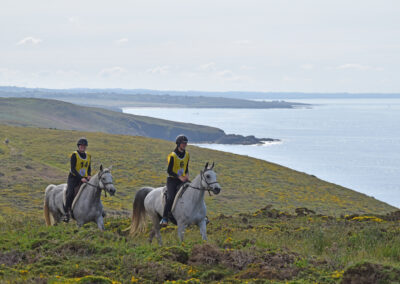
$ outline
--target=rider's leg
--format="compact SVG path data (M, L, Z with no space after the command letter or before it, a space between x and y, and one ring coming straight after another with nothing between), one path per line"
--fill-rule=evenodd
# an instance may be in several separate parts
M66 194L66 214L64 220L66 222L68 222L70 218L70 214L71 208L73 202L74 196L74 190L75 186L79 183L79 178L76 177L71 174L69 174L68 178Z
M167 180L167 190L166 203L164 208L163 217L160 223L162 226L166 226L168 223L168 216L170 212L177 192L177 188L181 182L178 178L174 178L168 177Z

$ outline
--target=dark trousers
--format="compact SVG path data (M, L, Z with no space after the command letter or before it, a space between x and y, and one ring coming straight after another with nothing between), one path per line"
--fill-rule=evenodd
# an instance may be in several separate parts
M167 190L166 203L164 208L163 217L164 218L168 218L168 216L171 211L172 206L176 195L179 188L182 184L182 181L177 178L169 177L167 179Z
M71 208L73 202L74 196L74 190L77 185L82 182L81 181L80 178L75 176L70 173L68 177L66 195L66 209L68 212Z

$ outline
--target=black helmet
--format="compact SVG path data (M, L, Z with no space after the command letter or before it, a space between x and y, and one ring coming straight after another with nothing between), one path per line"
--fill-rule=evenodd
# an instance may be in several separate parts
M176 138L176 143L178 146L182 143L186 142L187 144L188 140L188 139L185 135L181 134L180 136L179 134Z
M79 139L77 143L78 148L80 144L81 145L88 146L88 142L86 138L83 137Z

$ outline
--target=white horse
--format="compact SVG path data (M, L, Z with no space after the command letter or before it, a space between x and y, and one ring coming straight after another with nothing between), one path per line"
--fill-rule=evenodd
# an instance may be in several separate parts
M206 227L206 207L204 199L205 191L211 191L215 194L219 194L221 190L220 186L217 181L216 173L213 170L214 164L209 168L207 163L204 168L186 188L182 194L183 186L181 187L177 194L173 204L171 212L177 222L178 228L178 238L183 241L185 228L190 225L194 224L198 225L203 240L207 240ZM151 244L153 237L157 236L159 245L162 245L160 230L160 222L164 207L164 201L163 191L165 187L154 188L144 187L137 192L133 203L133 207L132 222L130 228L130 235L133 236L140 232L144 231L146 213L150 216L153 224L153 228L150 234L149 240Z
M104 215L102 202L100 197L103 190L111 195L115 194L116 190L113 184L111 172L111 167L103 170L102 164L100 167L100 171L95 175L86 183L82 184L79 191L72 204L73 217L77 222L78 226L81 226L89 222L95 222L100 230L104 230L104 223L103 219ZM44 215L46 223L48 226L52 225L50 215L54 221L53 225L57 225L65 214L65 196L67 184L61 184L59 185L48 185L45 191L44 208Z

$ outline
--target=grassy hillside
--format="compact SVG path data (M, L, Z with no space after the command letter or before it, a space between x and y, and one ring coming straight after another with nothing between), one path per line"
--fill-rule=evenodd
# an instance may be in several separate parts
M173 141L178 134L185 133L190 136L192 141L201 142L214 141L226 135L221 129L211 127L170 121L148 117L126 114L98 108L84 107L60 101L43 99L15 98L0 98L0 123L12 125L27 126L87 131L97 131L115 134L138 135L164 139Z
M0 173L0 212L22 211L40 215L44 188L51 183L62 183L66 181L69 165L68 155L76 148L75 143L79 137L86 136L89 140L89 149L93 157L93 166L96 170L102 162L106 166L114 165L113 175L118 192L115 198L105 198L106 209L118 212L129 212L134 192L141 186L159 186L165 184L166 156L174 148L174 144L166 141L136 136L127 136L98 133L17 127L0 125L0 142L7 137L10 141L8 146L1 142L0 155L1 164ZM392 206L365 195L337 185L323 181L315 177L274 164L253 158L195 147L188 147L191 154L191 169L192 177L197 174L207 161L215 161L222 191L220 195L207 199L210 215L221 213L228 214L253 211L270 203L277 208L291 212L298 207L306 207L322 214L336 215L358 213L377 213L382 214L395 210Z
M148 233L133 239L122 230L129 226L129 216L135 191L143 185L159 186L165 183L166 154L174 147L173 143L150 138L46 129L40 129L0 125L0 282L29 283L244 283L398 283L400 279L400 249L399 212L385 215L396 208L356 192L281 166L252 158L190 146L192 176L199 171L206 161L215 161L222 192L217 196L207 197L206 201L211 222L207 227L209 239L207 243L202 242L197 228L191 227L187 231L183 245L178 243L174 226L162 230L164 247L147 244ZM53 227L45 227L42 215L43 194L46 184L65 182L68 170L68 153L74 150L76 139L84 135L88 137L95 169L102 163L106 166L113 165L113 174L117 193L113 198L102 198L108 215L105 221L106 232L99 232L92 223L78 230L74 222ZM317 215L305 210L294 210L298 207L305 207L317 211ZM8 146L2 142L6 137L10 140ZM354 213L362 215L345 215Z
M149 245L146 234L133 239L129 237L123 231L129 224L129 218L106 218L106 232L99 232L92 223L78 230L75 224L61 225L54 227L45 227L38 218L0 215L0 282L25 283L190 283L366 283L400 283L400 241L399 216L392 221L370 216L337 218L325 216L293 216L272 209L264 208L253 213L233 216L219 216L211 219L211 223L207 226L209 239L207 243L202 242L197 228L193 226L186 231L184 244L179 244L176 237L176 227L171 227L161 230L165 246Z

